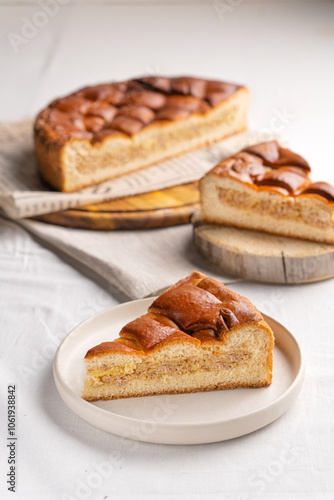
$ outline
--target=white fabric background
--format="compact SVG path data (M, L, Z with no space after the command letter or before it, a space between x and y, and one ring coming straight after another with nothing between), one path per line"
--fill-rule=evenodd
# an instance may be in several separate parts
M247 296L259 307L289 328L302 343L307 362L307 374L302 393L290 411L268 427L247 436L227 442L208 445L175 447L131 442L102 432L83 422L68 410L58 396L52 378L52 358L59 342L73 326L85 318L125 299L119 292L101 287L97 282L36 241L17 224L0 219L0 399L0 497L26 500L105 499L193 500L250 499L277 500L332 499L334 491L333 464L334 435L333 366L334 339L333 314L333 280L301 286L288 287L248 283L234 283L230 288ZM190 73L244 82L250 86L252 93L251 126L257 130L279 124L273 118L285 110L295 117L280 123L294 148L309 160L318 178L334 181L332 133L333 102L334 4L330 2L261 3L244 1L219 18L213 5L88 7L66 6L15 55L8 41L8 31L19 31L24 16L31 18L39 7L0 6L1 45L0 120L19 119L32 115L51 98L84 84L145 73L151 68L168 73ZM18 478L16 495L7 491L4 477L7 472L6 429L6 390L9 383L17 384L18 412ZM144 262L146 255L138 255L138 263Z

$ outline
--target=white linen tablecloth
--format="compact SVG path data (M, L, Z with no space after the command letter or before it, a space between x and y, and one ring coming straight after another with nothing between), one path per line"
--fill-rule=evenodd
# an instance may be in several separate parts
M118 303L108 292L64 262L52 252L42 247L15 224L2 220L0 226L1 284L0 292L1 314L1 419L5 422L7 384L15 383L17 388L18 469L16 498L24 500L43 499L103 498L120 499L219 499L223 498L242 499L254 498L277 499L331 499L334 484L332 474L334 437L333 428L333 309L328 306L333 293L333 280L296 287L243 283L229 285L232 289L250 298L258 308L277 319L293 332L302 345L307 365L306 378L302 392L291 409L277 421L257 432L231 441L207 445L177 447L137 443L104 433L87 424L66 408L57 392L52 377L52 360L59 342L77 324L87 317ZM2 428L1 471L7 472L6 458L5 423ZM0 487L1 498L11 498L12 493L7 492L3 475Z
M299 286L280 286L241 282L229 286L247 297L259 308L286 326L300 340L306 360L306 377L302 392L291 409L276 422L252 434L226 442L194 446L172 446L138 443L105 433L87 424L67 409L58 395L53 381L52 362L58 344L74 326L83 319L127 299L117 289L105 288L96 276L78 268L37 241L20 226L0 218L0 400L0 499L37 500L103 499L114 500L251 500L332 500L334 493L334 424L333 369L334 343L333 280ZM27 19L33 20L41 5L0 5L1 45L0 120L16 120L31 116L54 97L85 84L146 73L195 74L245 83L250 86L252 97L250 125L252 129L266 129L289 136L291 147L309 160L318 179L334 180L334 150L332 142L333 92L334 6L333 2L232 2L224 0L182 5L99 5L75 4L61 5L57 13L15 52L8 37L10 32L20 34ZM7 490L7 387L16 384L17 408L17 465L16 494ZM138 266L145 265L145 253L137 256ZM177 228L184 238L190 227Z

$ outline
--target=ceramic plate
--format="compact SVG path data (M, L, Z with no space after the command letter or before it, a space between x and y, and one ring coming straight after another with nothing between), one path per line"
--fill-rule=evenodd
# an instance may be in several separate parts
M54 361L54 378L59 393L65 404L77 415L95 427L117 435L141 441L171 444L194 444L215 442L238 437L256 430L272 422L289 409L301 389L304 372L304 365L300 347L296 339L285 327L266 315L263 316L273 330L275 337L273 384L269 387L258 389L239 389L187 394L146 397L90 403L83 400L80 396L85 372L84 357L88 349L102 342L117 338L120 330L126 323L145 313L153 298L148 298L122 304L98 314L82 323L69 333L59 346Z

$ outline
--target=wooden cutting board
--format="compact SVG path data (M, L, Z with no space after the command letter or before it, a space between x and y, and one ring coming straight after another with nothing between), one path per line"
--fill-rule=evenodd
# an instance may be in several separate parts
M192 183L166 189L91 205L86 205L82 207L34 217L35 220L68 227L94 230L141 229L164 227L188 223L191 217L199 205L199 195L197 183Z
M334 276L334 245L330 245L303 240L272 235L261 232L209 224L198 221L194 223L194 242L199 252L224 272L249 280L264 282L291 284L304 283L326 279Z

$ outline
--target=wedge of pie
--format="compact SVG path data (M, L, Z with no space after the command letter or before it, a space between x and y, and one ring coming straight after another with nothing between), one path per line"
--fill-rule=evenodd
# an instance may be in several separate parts
M90 349L85 356L86 372L82 396L86 401L106 400L163 394L174 394L237 388L257 388L270 385L272 378L272 373L274 338L272 331L261 315L249 300L231 291L219 282L195 271L189 276L175 284L156 299L149 308L147 313L124 326L116 340L98 345Z

